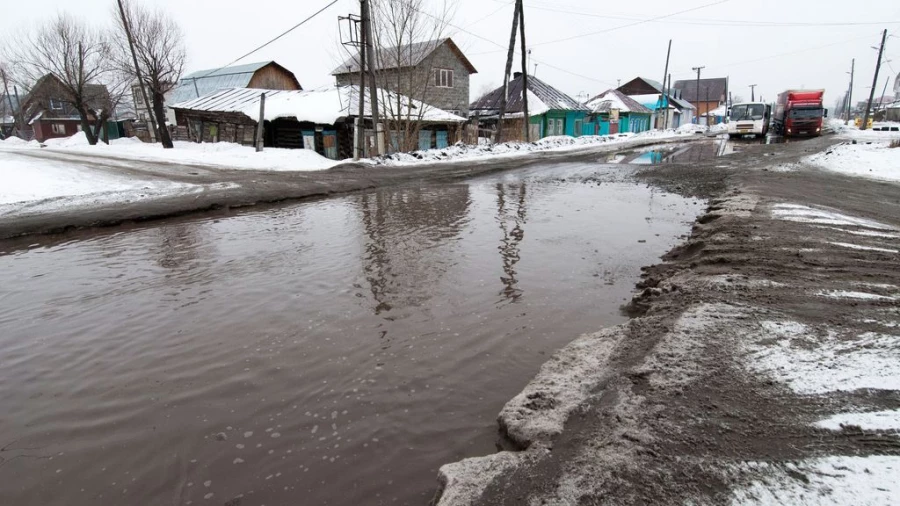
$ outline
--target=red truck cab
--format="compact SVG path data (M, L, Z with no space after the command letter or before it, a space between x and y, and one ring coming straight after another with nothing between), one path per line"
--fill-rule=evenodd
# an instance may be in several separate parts
M823 118L827 117L827 112L823 107L824 90L788 90L778 95L774 117L776 131L787 137L806 136L816 136L821 135L823 124Z

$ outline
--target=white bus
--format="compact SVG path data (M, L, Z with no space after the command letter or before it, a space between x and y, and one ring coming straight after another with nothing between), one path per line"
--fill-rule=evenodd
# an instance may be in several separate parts
M738 137L746 135L751 135L763 137L767 134L769 126L771 113L771 106L765 103L757 102L750 102L748 103L740 103L732 105L729 117L728 127L727 131L730 137Z

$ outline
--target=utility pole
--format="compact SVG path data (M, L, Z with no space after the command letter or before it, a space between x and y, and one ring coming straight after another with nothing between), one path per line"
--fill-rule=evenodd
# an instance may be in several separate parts
M885 85L883 88L883 90L880 101L879 102L879 106L884 109L884 98L886 94L886 90L890 81L891 77L890 75L886 80Z
M266 95L264 91L260 96L260 105L259 118L257 127L256 138L256 152L263 152L264 142L263 136L264 130L265 106ZM202 131L201 133L201 139L202 137Z
M514 10L514 14L510 40L503 82L503 92L501 97L501 101L496 134L495 143L498 143L502 141L503 122L508 99L509 80L511 71L516 39L516 34L518 27L519 15L519 2L517 1Z
M846 120L845 124L849 124L851 118L852 106L852 94L854 78L855 66L855 57L851 62L850 80L850 84L848 92L847 105Z
M879 48L878 59L876 64L875 73L873 78L873 82L863 121L860 127L860 130L866 130L872 103L874 96L879 72L882 61L883 53L887 35L887 31L886 28L883 32L882 40Z
M147 113L150 124L157 141L162 141L159 129L164 127L157 124L145 88L145 84L135 51L134 42L128 18L126 14L122 0L117 0L119 10L123 27L125 31L133 61L135 73ZM170 148L174 146L168 146L163 143L163 148Z
M380 123L380 111L378 105L376 74L376 69L378 66L374 52L373 33L371 21L371 14L369 4L369 0L360 0L361 13L363 29L364 41L363 49L367 53L366 60L368 63L368 69L371 117L373 122L373 127L375 135L375 148L378 155L383 154L384 146L384 137L382 127Z
M664 82L665 90L665 94L667 98L667 102L668 104L668 99L671 95L672 94L671 89L672 77L670 73L668 76L668 82L667 86ZM665 127L667 130L668 126L668 109L667 107L665 123Z
M364 119L365 103L366 63L366 54L365 39L366 35L365 31L365 20L362 19L363 13L361 8L360 37L358 56L360 65L359 74L358 99L358 114L356 124L356 139L357 143L355 160L365 157L365 130Z
M724 123L728 124L730 112L729 99L730 94L729 87L730 76L726 76L725 90L724 97L725 106Z
M519 17L519 23L521 43L522 67L523 90L522 93L524 118L524 125L525 141L530 143L530 122L527 93L528 87L527 59L528 51L526 51L525 27L524 14L524 9L523 0L517 0L517 5Z
M665 123L665 118L668 114L668 101L665 94L665 83L669 65L672 43L672 39L670 39L668 43L668 47L661 92L660 99L660 103L659 107L664 109L663 118L657 117L657 128L658 128Z
M699 98L700 80L701 72L706 66L700 66L698 67L693 67L692 70L697 72L696 91L697 112L697 116L696 121L699 126L700 111L699 104Z
M12 97L9 92L7 77L4 70L0 68L0 78L2 78L4 88L4 92L7 98L10 113L13 117L14 123L19 131L19 136L24 136L24 120L21 116L21 111L15 110L22 108L18 98L18 94L16 91L16 103L18 107L14 108L13 106Z
M757 85L758 84L753 84L748 86L751 88L751 102L755 102L755 88Z

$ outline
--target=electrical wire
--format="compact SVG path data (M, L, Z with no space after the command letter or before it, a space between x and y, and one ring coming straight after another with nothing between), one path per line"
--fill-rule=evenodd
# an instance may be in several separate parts
M266 42L245 54L222 66L211 71L204 75L191 79L195 80L204 78L232 65L245 58L255 53L273 43L306 23L337 3L340 0L332 0L332 1L313 14L303 20L292 27Z

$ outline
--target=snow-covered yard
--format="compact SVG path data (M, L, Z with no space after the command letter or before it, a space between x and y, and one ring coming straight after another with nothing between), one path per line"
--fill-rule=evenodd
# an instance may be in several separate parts
M858 176L886 180L900 181L900 148L891 148L888 142L874 142L860 143L853 144L849 143L834 146L823 152L807 157L805 162L823 169Z

